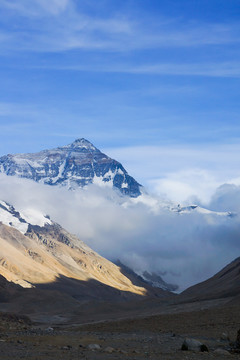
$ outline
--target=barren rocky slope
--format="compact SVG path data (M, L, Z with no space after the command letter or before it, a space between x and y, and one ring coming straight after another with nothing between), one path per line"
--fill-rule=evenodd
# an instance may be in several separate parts
M8 280L26 287L30 287L42 284L50 284L58 281L58 279L65 278L78 280L86 282L95 281L121 291L129 292L135 294L144 295L146 292L144 288L138 286L134 286L130 280L121 273L120 268L110 262L99 255L78 239L68 233L58 225L53 223L53 225L46 225L42 228L37 226L30 226L25 236L16 229L0 224L0 273Z
M184 291L180 296L187 299L198 300L214 299L231 297L235 297L240 295L240 257L239 257L225 267L215 275L209 279L205 281L191 287Z
M0 276L0 310L28 314L38 313L40 318L55 316L60 316L60 322L64 313L65 319L70 319L76 312L81 317L85 312L92 313L98 308L100 312L115 311L115 305L109 305L117 302L138 301L150 297L159 297L164 298L170 296L170 292L154 288L133 273L129 276L124 273L123 269L104 258L91 249L77 237L69 233L49 218L38 212L31 211L27 214L16 211L14 207L0 200Z

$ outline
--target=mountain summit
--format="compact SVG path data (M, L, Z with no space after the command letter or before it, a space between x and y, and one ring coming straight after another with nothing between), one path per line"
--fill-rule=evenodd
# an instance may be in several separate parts
M104 154L86 139L81 138L68 145L49 150L44 150L37 153L19 154L12 155L10 154L0 157L0 172L12 176L31 179L38 182L50 185L57 185L66 186L70 189L75 189L79 187L83 187L89 184L96 184L100 186L108 186L119 190L122 194L137 198L141 193L141 185L132 177L131 177L120 163Z
M86 149L88 151L93 151L100 152L93 144L84 138L81 138L77 139L72 143L68 145L61 147L64 148L73 148L81 150Z

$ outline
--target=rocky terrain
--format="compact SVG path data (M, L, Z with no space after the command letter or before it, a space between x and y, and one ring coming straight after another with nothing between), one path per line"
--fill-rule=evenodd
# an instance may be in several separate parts
M23 359L37 360L64 359L97 359L157 359L210 359L240 358L240 334L237 339L240 321L240 290L239 285L240 263L238 258L210 279L192 287L178 295L151 286L140 277L120 263L116 265L103 258L76 237L70 234L60 226L42 214L24 214L17 211L10 205L2 201L0 209L2 222L0 226L0 243L1 249L0 272L0 359L8 360Z
M16 359L48 360L53 359L69 359L73 360L82 359L135 359L162 359L166 360L175 359L213 359L240 358L240 302L239 291L227 293L228 284L238 271L239 258L212 278L210 282L228 275L228 281L223 282L221 288L226 290L222 295L209 297L210 290L201 299L187 297L192 293L191 288L180 295L164 297L136 297L120 303L112 298L111 302L96 300L92 301L76 302L73 296L61 291L39 287L27 289L8 281L4 277L0 277L0 293L1 297L0 308L5 313L0 313L0 358L5 360ZM204 294L204 283L198 285Z
M0 358L6 360L28 359L32 360L69 359L73 360L86 359L98 360L113 359L151 359L155 360L160 359L166 360L175 359L224 359L229 358L236 359L240 357L239 339L240 305L231 307L224 305L213 308L194 311L190 308L181 308L175 313L166 313L150 316L132 317L126 320L107 321L82 325L78 323L67 325L59 325L48 323L44 325L32 322L27 318L4 314L0 314L1 323L0 346Z
M112 187L118 190L123 194L133 197L138 197L141 193L141 185L132 177L131 177L120 163L104 154L88 141L82 138L76 140L71 144L53 149L30 154L10 154L0 157L0 172L10 176L16 176L33 180L42 183L56 186L58 185L65 186L69 189L74 189L78 187L83 187L91 183L101 186L105 186Z
M7 280L12 281L25 287L43 286L50 283L57 283L61 287L60 283L69 279L88 283L95 282L97 287L98 282L111 288L127 292L144 295L145 289L133 285L129 279L123 275L118 267L96 253L79 240L65 231L58 224L47 225L43 228L35 226L30 227L25 236L17 230L2 224L0 228L1 260L0 258L0 272Z

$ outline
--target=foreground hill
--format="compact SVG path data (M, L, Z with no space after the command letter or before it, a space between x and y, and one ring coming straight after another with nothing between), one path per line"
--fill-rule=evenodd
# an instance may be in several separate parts
M231 297L240 296L240 257L239 257L225 267L219 272L215 275L209 279L205 281L191 287L184 291L180 296L189 299L202 300L215 299Z
M58 185L65 186L71 189L82 187L92 183L102 186L109 186L119 190L123 194L133 197L138 197L141 193L141 185L132 177L131 177L120 163L104 154L88 141L82 138L75 141L68 145L49 150L44 150L38 153L24 154L10 154L0 157L0 172L12 176L31 179L38 182L50 185Z

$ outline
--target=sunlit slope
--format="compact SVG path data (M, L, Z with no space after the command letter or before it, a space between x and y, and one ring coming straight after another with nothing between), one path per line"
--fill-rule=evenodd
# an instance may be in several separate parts
M94 280L119 290L141 295L145 295L146 291L144 288L133 285L129 279L121 273L120 268L96 253L77 238L71 235L60 226L54 223L51 225L48 224L43 227L35 226L30 226L28 231L25 236L16 229L0 223L0 273L8 280L26 287L34 286L36 284L55 282L60 277L64 277L84 281Z

